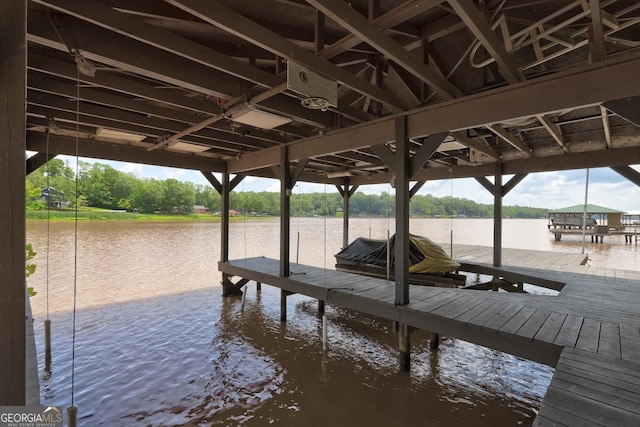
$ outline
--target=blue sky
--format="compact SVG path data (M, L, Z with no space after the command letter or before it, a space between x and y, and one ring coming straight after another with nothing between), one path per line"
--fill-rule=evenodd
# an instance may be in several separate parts
M504 205L515 205L555 209L584 203L585 191L586 170L577 170L536 173L530 174L504 198ZM640 212L640 188L608 168L590 169L588 202L594 204L630 212ZM469 199L479 203L493 203L493 196L473 179L456 179L432 181L426 183L417 194L431 194L436 197L451 196ZM118 170L140 177L150 177L162 180L170 178L208 185L208 181L197 171L93 159L80 159L83 161L107 164ZM278 180L248 177L237 187L235 191L269 191L278 192L280 187ZM321 184L299 183L293 193L328 192L335 192L335 186ZM363 186L358 189L366 194L379 194L384 191L393 193L391 185L382 185ZM75 167L75 158L61 156L70 166ZM640 165L636 165L632 168L640 171ZM507 182L508 176L503 181Z

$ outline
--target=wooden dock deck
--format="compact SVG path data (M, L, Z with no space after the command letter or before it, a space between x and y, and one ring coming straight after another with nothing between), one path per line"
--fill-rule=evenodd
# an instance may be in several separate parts
M555 367L558 373L545 398L535 425L583 425L575 410L583 414L608 408L607 422L598 424L598 418L591 419L592 425L640 425L640 378L629 379L630 386L621 388L620 369L632 376L640 370L640 314L637 308L640 304L640 273L597 275L573 255L573 265L565 272L509 265L504 271L561 282L565 284L558 296L522 294L415 286L411 287L409 304L401 307L394 304L395 289L387 280L292 263L290 277L279 277L279 260L264 258L243 259L218 264L223 273L276 286L286 291L303 294L329 303L396 321L417 328L464 340ZM569 380L565 373L574 374L572 361L578 358L598 373L588 383L577 377ZM626 406L620 409L620 401L613 395L608 397L606 386L625 389ZM459 254L475 252L472 261L482 265L477 247L457 248ZM519 258L541 260L542 255L523 250L532 257ZM571 404L583 405L571 412ZM558 258L556 254L547 253L547 257Z
M640 235L640 233L636 227L632 229L599 231L593 229L589 229L584 232L585 237L589 237L592 243L604 243L604 236L624 236L625 240L625 243L638 242ZM562 236L577 236L581 238L583 234L583 229L557 228L553 228L548 231L553 234L556 241L561 241Z

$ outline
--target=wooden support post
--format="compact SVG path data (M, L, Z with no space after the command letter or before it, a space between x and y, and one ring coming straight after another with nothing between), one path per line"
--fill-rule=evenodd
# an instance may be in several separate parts
M409 187L411 170L411 166L409 154L409 143L407 135L407 124L405 116L400 116L395 119L396 152L395 157L395 167L396 213L395 256L394 266L396 286L395 299L395 305L405 305L409 303L409 214L410 192Z
M26 167L25 160L26 136L25 132L26 90L26 30L27 2L23 0L15 1L0 1L0 39L3 45L0 51L0 192L2 199L0 208L0 406L24 406L26 399L25 373L26 365L25 253L25 181Z
M345 176L344 183L344 190L342 195L343 199L343 248L346 248L349 244L349 203L350 199L349 182L349 178Z
M431 350L437 350L439 347L439 334L437 333L431 332L430 335L430 340L429 345Z
M280 318L281 322L286 322L287 320L286 300L289 293L281 288L280 310L281 311Z
M222 284L223 290L222 297L242 295L244 293L241 289L248 281L248 279L241 279L238 283L234 283L230 280L232 276L223 273L223 277Z
M501 267L502 239L502 210L503 188L502 180L503 176L502 171L502 163L496 163L495 170L494 195L494 235L493 244L494 248L493 255L493 267Z
M226 163L225 164L222 176L221 197L221 262L229 262L229 200L230 186L229 175ZM223 282L224 280L224 274L223 276Z
M290 210L291 180L290 168L287 147L283 146L281 149L281 159L280 163L281 171L281 192L280 197L281 201L280 224L280 276L287 277L290 275ZM286 315L284 321L286 321Z
M261 282L256 282L256 289L257 291L261 291Z
M399 324L398 332L399 342L399 367L401 371L410 371L410 338L409 329L408 325L403 324Z
M318 317L321 318L324 316L325 312L325 302L322 300L318 300Z

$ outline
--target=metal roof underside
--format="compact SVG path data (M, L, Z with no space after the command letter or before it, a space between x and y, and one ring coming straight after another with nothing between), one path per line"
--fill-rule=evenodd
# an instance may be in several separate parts
M612 213L621 214L625 212L609 208L591 204L587 204L587 208L586 212L589 214L614 214ZM548 212L551 214L561 214L559 213L568 214L583 214L584 210L584 204L580 205L575 205Z
M603 166L623 166L640 163L640 136L637 114L640 103L640 1L616 0L484 0L351 0L165 0L30 0L28 14L27 149L45 152L48 134L51 153L77 154L84 156L212 171L276 178L285 145L292 165L305 165L301 181L360 184L389 182L393 177L387 164L393 159L396 117L405 116L415 168L411 180L494 175L498 162L504 174ZM289 88L286 71L296 69L289 78L329 82L326 97ZM322 104L333 96L335 105Z

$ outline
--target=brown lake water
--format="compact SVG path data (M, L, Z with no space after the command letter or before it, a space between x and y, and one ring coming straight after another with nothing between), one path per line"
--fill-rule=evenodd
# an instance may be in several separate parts
M279 322L279 290L265 285L259 294L250 282L243 310L240 297L222 298L217 262L220 256L220 224L216 222L138 222L108 221L78 223L78 252L74 252L74 223L47 223L29 221L26 236L36 251L37 272L28 281L39 293L31 299L38 352L42 404L69 406L71 399L72 310L74 281L77 291L74 403L79 407L79 426L270 426L379 426L464 425L483 426L530 425L553 374L551 368L451 338L445 338L437 352L429 350L427 333L419 331L412 335L412 368L410 374L397 371L397 339L388 321L327 305L329 350L323 353L316 300L297 295L288 297L288 323ZM322 218L292 218L292 261L333 269L334 257L342 245L342 220ZM411 232L448 244L452 233L454 243L492 246L492 219L411 219ZM279 257L279 221L273 219L232 222L230 259L262 256ZM579 240L556 242L546 228L546 220L504 220L503 247L580 253L582 245ZM624 238L611 238L606 243L586 246L592 264L637 271L637 244L624 244ZM361 235L382 238L393 232L393 219L351 218L351 239ZM50 369L44 369L43 324L48 312L52 322L53 357Z

